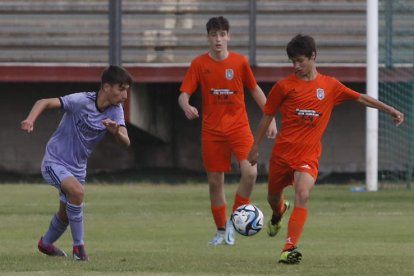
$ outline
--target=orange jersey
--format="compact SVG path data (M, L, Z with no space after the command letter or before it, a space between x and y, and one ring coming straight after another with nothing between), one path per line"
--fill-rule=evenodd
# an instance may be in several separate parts
M218 136L224 136L242 127L249 126L245 105L244 96L244 86L253 91L257 84L247 60L244 56L230 51L228 57L221 61L217 61L211 58L208 53L202 55L194 59L191 64L181 85L180 91L193 94L200 84L202 95L202 115L203 121L202 125L203 139L213 139Z
M318 73L317 77L311 81L300 80L296 75L291 75L277 82L272 88L267 99L264 109L265 115L274 115L279 108L282 116L281 126L273 149L272 156L276 156L287 161L306 161L310 162L314 161L318 162L322 151L321 140L324 132L328 124L334 106L339 104L347 100L357 100L361 94L349 88L348 88L333 77L326 76Z

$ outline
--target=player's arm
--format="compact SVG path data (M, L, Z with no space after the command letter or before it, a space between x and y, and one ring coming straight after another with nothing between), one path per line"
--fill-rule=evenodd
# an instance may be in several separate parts
M370 96L365 94L361 94L357 101L358 102L368 107L376 108L385 112L389 113L392 117L394 121L394 123L398 126L403 123L404 119L404 114L398 110L393 107L386 104Z
M110 133L112 133L118 142L126 147L130 146L130 141L127 129L126 127L118 124L114 121L110 119L104 119L106 120L102 120L102 122Z
M61 108L61 102L59 98L48 98L46 99L41 99L37 101L36 102L33 106L29 114L26 119L24 119L21 123L21 129L28 132L29 133L33 131L35 122L39 115L46 109Z
M193 106L189 104L189 100L191 96L190 94L185 92L181 92L179 96L178 101L179 105L184 112L186 117L190 120L198 118L199 116L198 109Z
M252 91L251 89L251 93L255 101L259 107L260 107L262 111L266 101L266 97L261 88L257 85L256 86ZM267 129L266 134L267 138L273 139L276 137L277 131L276 122L273 116L273 119L269 125L269 126Z
M273 121L274 120L274 116L264 114L260 122L257 130L254 137L254 142L252 146L248 156L248 160L251 164L253 167L257 162L259 154L259 148L260 144L264 137L269 126Z

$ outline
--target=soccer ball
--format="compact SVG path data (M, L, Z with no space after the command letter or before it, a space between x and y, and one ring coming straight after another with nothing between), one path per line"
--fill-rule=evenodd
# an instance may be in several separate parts
M231 216L231 220L236 231L240 234L246 236L251 236L256 234L262 229L263 225L264 217L262 212L259 208L254 205L250 204L240 206L235 210Z

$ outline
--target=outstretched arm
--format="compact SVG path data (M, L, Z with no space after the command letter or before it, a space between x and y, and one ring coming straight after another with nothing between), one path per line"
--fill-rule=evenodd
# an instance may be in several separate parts
M404 119L404 114L398 110L393 107L386 104L372 97L365 94L361 94L357 101L358 102L368 107L376 108L385 112L389 113L392 117L396 126L398 126L403 123Z
M186 117L190 120L194 119L199 117L198 109L188 103L191 95L185 92L181 92L179 97L178 100L179 105L184 112Z
M46 99L43 99L39 100L35 103L26 119L24 119L21 123L21 129L28 132L29 133L33 131L35 122L39 115L46 109L61 108L61 103L59 99L60 98L50 98Z
M272 116L264 114L260 122L254 138L254 142L248 156L248 160L251 164L253 167L257 162L259 154L259 146L265 135L266 131L269 127L269 126L274 119L274 116Z
M257 103L261 110L263 110L263 108L266 102L266 97L261 88L257 85L256 86L251 92L252 95L256 103ZM277 131L276 122L273 116L273 119L269 125L266 131L266 134L267 138L272 139L273 139L276 137Z

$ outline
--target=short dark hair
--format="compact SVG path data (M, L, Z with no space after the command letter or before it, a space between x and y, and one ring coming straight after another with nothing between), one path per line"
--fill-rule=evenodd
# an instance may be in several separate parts
M221 16L217 17L214 17L210 18L206 24L207 33L210 33L210 31L214 31L223 30L228 32L230 28L229 22L225 17Z
M101 84L102 86L105 82L111 85L120 84L118 85L126 84L130 85L134 82L133 81L132 77L128 71L122 67L114 65L110 65L102 72L101 79Z
M292 38L290 42L287 45L286 49L289 59L291 59L301 55L305 56L309 58L311 57L314 52L316 56L316 46L314 38L308 35L298 34L296 36Z

